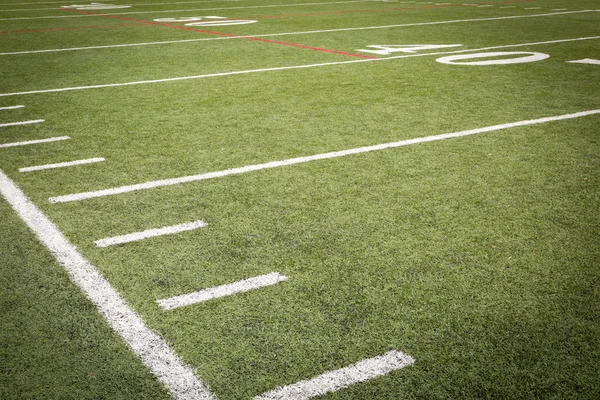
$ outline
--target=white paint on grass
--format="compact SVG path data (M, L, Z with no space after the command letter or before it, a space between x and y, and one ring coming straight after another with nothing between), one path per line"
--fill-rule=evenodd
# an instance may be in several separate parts
M435 60L441 64L458 65L487 66L492 65L505 65L512 64L529 63L544 60L550 57L549 54L532 52L487 52L483 53L467 54L442 57ZM467 61L467 60L498 57L505 57L508 56L512 58L504 58L481 61Z
M231 40L243 38L277 37L277 36L298 35L328 33L380 29L384 29L408 27L447 24L477 22L484 21L514 19L522 18L543 17L575 13L585 13L594 12L597 10L585 10L566 13L555 13L531 15L521 15L500 17L437 21L433 22L428 22L390 25L332 29L307 31L287 32L229 37L217 37L163 41L147 42L123 44L64 48L8 52L0 53L0 56L11 55L19 55L43 53L55 52L74 51L101 49L121 48L142 46L183 43L220 40Z
M600 39L600 36L588 37L528 43L494 46L476 49L469 49L454 51L413 54L380 58L356 59L345 61L277 67L248 70L226 72L180 77L119 83L51 89L35 90L22 92L4 93L0 94L1 97L46 93L80 90L84 90L145 84L150 84L217 77L277 71L312 68L339 65L382 61L427 56L453 54L496 49L528 46L550 44Z
M0 192L20 217L54 256L60 265L64 267L71 279L95 305L107 322L128 344L150 370L170 391L176 400L217 400L195 376L190 368L184 364L171 350L162 338L146 327L140 316L132 310L115 290L91 264L87 261L58 229L25 195L0 169Z
M78 160L66 162L57 163L26 167L19 169L19 172L29 172L50 169L60 168L73 166L87 164L96 163L104 161L106 159L98 157L99 158L94 158Z
M68 136L61 136L59 137L55 137L51 138L34 140L28 141L17 142L7 143L0 144L0 148L4 148L20 146L24 146L34 144L45 143L58 141L67 140L71 138Z
M158 305L165 310L171 310L177 308L211 300L222 297L229 296L234 294L246 292L268 286L271 286L287 280L287 277L277 272L273 272L268 274L255 277L228 284L223 285L187 294L181 295L166 299L157 300Z
M158 236L169 235L204 227L208 224L200 220L172 226L146 230L141 232L137 232L120 236L106 238L94 241L97 247L104 247L136 241Z
M371 379L391 373L393 371L401 369L414 363L414 359L403 353L395 350L391 350L383 355L361 361L350 366L333 371L328 372L311 379L298 382L287 386L281 387L253 398L253 400L306 400L345 388L357 383L363 382Z
M23 105L17 105L15 106L10 106L4 107L0 107L0 110L9 110L22 108L25 106Z
M502 130L511 128L571 119L600 114L600 109L588 111L509 123L451 133L405 140L394 142L313 155L251 165L219 171L168 179L152 181L143 183L95 191L79 193L48 198L51 203L61 203L119 194L155 188L205 180L240 174L267 169L282 167L321 160L329 159L406 146L415 144L442 140L467 136L487 132Z
M570 63L589 64L596 65L600 65L600 60L596 59L586 58L584 59L571 61L567 61Z
M6 123L0 124L0 127L6 127L24 125L35 124L40 123L45 121L42 119L37 119L39 120L34 120L22 121L18 122Z
M111 13L76 15L43 16L37 17L28 17L6 18L0 19L0 21L17 20L51 19L66 18L71 18L92 17L118 15L143 14L172 13L178 12L201 11L227 10L236 9L246 9L269 8L286 7L309 6L319 5L340 4L356 3L375 2L380 0L349 0L347 1L325 2L299 3L293 4L277 4L254 6L221 7L217 7L196 9L158 10L160 11L139 11L116 13Z

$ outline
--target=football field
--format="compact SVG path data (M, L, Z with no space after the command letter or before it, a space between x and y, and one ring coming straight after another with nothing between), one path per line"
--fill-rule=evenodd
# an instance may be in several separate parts
M402 399L600 399L600 0L399 1L395 0L125 0L73 4L51 0L0 0L0 399L153 399L201 400Z

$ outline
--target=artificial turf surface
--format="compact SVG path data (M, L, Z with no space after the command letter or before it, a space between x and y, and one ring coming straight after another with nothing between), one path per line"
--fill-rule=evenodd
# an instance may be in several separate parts
M540 44L544 42L600 36L599 12L560 13L598 9L598 1L566 0L488 3L491 7L420 2L364 2L299 5L295 2L245 1L146 6L102 11L123 15L93 16L61 10L0 11L0 46L1 94L358 60L362 58L295 47L288 43L355 54L371 45L459 44L463 47L422 51L431 53L537 43L488 51L542 52L551 57L535 63L486 66L440 64L433 55L92 89L0 96L0 108L23 103L22 109L0 111L0 123L42 118L45 123L0 128L0 143L68 135L69 141L0 149L0 166L99 270L153 330L160 334L219 399L244 399L396 349L416 359L412 366L323 397L332 399L467 398L512 398L593 399L600 397L600 270L600 115L517 128L221 178L63 204L50 204L49 197L214 171L284 159L600 108L600 66L569 61L600 58L597 39ZM2 293L1 297L2 363L0 398L168 398L168 394L110 329L3 200L0 204ZM286 274L290 280L271 287L169 311L162 311L154 301L271 272ZM336 31L262 37L287 44L235 38L138 22L194 15L213 15L258 20L255 24L207 28L225 34L256 35L323 30ZM99 249L94 240L200 219L209 225L200 230ZM106 157L104 163L25 173L17 168L92 157ZM192 39L210 40L129 47L9 54L15 52ZM51 8L57 5L24 5L3 1L1 9ZM64 15L70 18L13 19ZM343 30L404 24L413 26ZM93 27L134 23L138 26Z

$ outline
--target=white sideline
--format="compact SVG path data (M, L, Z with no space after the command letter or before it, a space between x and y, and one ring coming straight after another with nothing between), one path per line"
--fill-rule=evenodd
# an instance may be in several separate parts
M49 219L48 219L0 169L0 192L20 217L65 269L72 280L96 306L98 310L109 324L129 345L151 371L170 391L176 400L217 400L195 376L190 368L184 364L170 349L163 339L145 326L140 316L131 309L115 290L102 276L77 250Z
M37 119L39 120L34 120L22 121L18 122L6 123L0 124L0 127L6 127L23 125L34 124L40 123L45 121L42 119Z
M161 5L184 4L209 3L215 3L215 0L203 0L199 1L172 2L166 3L136 3L126 2L131 6L154 6ZM21 9L8 9L0 10L0 12L26 11L34 11L57 10L62 10L62 8L52 7L54 8L41 8L33 9L29 8ZM44 4L65 4L64 0L63 2L53 2L31 3L17 3L5 4L2 6L19 5ZM221 0L224 1L239 1L237 0Z
M141 14L173 13L175 12L206 11L240 9L273 8L280 7L308 6L317 5L340 4L354 3L377 2L381 0L345 0L347 1L324 2L301 3L291 4L279 4L256 6L219 7L206 8L175 10L142 11L138 11L117 13L110 13L67 15L52 16L30 17L2 18L0 21L19 20L46 19L69 18L92 17L118 15Z
M253 400L307 400L317 396L336 391L364 381L388 374L393 371L401 369L414 363L414 359L403 353L395 350L391 350L383 355L361 361L357 363L347 367L325 373L312 379L298 382L287 386L281 387L258 396L254 397Z
M18 55L57 52L100 49L121 48L142 46L168 44L221 40L228 40L246 38L274 37L278 36L297 35L353 31L407 27L460 23L527 18L543 17L577 13L582 13L595 12L599 10L585 10L581 11L574 11L563 13L553 13L529 15L518 15L499 17L468 19L439 21L390 25L332 29L294 32L287 32L268 34L249 35L237 37L221 37L190 39L136 43L79 47L52 49L6 52L0 54L0 56L11 55Z
M17 142L7 143L0 144L0 148L5 148L18 146L22 146L41 143L46 143L50 142L66 140L70 139L70 137L68 136L62 136L60 137L54 137L45 139L41 139L28 141Z
M265 72L289 70L311 68L329 66L382 61L409 58L440 55L454 54L498 49L539 45L551 44L600 39L600 35L599 36L587 37L539 42L494 46L475 49L468 49L453 51L438 52L395 56L378 58L362 59L358 59L345 61L278 67L215 73L200 75L130 82L61 88L8 93L0 93L0 97L58 92L80 90L84 90L145 84L150 84L217 77L239 75Z
M200 228L208 225L199 219L198 221L194 221L167 227L146 230L141 232L137 232L120 236L106 238L94 241L97 247L104 247L136 241L158 236L169 235Z
M27 172L43 170L50 169L66 167L80 165L94 163L105 161L105 158L93 158L66 162L49 164L19 168L19 172Z
M288 279L287 277L276 272L273 272L268 274L254 277L236 282L202 290L195 292L161 300L157 300L158 305L164 310L170 310L214 299L261 288L267 286L271 286Z
M22 108L25 106L23 105L17 105L15 106L10 106L4 107L0 107L0 110L9 110Z
M287 166L315 161L340 157L405 146L415 144L436 141L467 136L476 134L550 122L578 118L596 114L600 114L600 109L569 114L515 122L456 132L399 141L314 155L294 158L260 164L251 165L219 171L168 179L152 181L143 183L101 190L51 197L47 200L52 203L63 203L119 194L142 190L210 179L246 173L248 172Z

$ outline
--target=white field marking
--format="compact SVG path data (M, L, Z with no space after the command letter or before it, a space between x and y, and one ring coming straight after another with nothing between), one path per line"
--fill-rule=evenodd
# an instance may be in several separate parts
M0 110L9 110L22 108L25 106L23 105L17 105L15 106L10 106L4 107L0 107Z
M126 193L130 192L205 180L246 173L260 170L269 169L322 160L406 146L416 144L455 138L518 127L583 117L600 113L600 109L569 114L515 122L456 132L399 141L319 154L282 160L206 173L175 178L152 181L139 184L130 185L95 191L78 193L48 198L50 203L61 203Z
M391 60L418 57L444 55L471 52L518 47L549 44L563 43L577 41L600 39L600 36L567 39L539 42L494 46L475 49L467 49L454 51L425 53L376 58L323 63L276 67L226 72L189 76L130 82L84 86L37 90L20 92L4 93L0 93L0 97L46 93L80 90L84 90L104 88L169 82L198 79L248 74L277 71L312 68L339 65Z
M485 66L496 65L503 65L535 62L544 60L550 58L549 54L532 52L485 52L487 53L466 54L442 57L435 60L441 64L458 65ZM498 59L493 59L481 61L461 61L482 58L487 58L505 56L514 56L519 55L522 57Z
M388 55L396 52L409 53L416 53L420 51L429 50L434 50L444 48L460 47L464 45L460 44L440 45L430 45L432 44L424 45L415 44L413 45L366 45L371 49L358 49L355 51L363 52L380 55Z
M86 164L96 163L101 162L106 160L103 158L91 158L89 159L85 159L67 162L58 163L27 167L19 168L19 172L27 172L58 168L67 167Z
M225 21L208 21L196 22L185 24L185 26L200 27L222 26L237 25L241 25L250 24L258 22L257 20L229 20Z
M281 387L253 398L253 400L307 400L328 393L337 391L343 388L381 376L391 373L393 371L401 369L414 363L413 358L399 351L393 350L380 356L360 361L358 363L333 371L327 372L312 379L298 382L287 386Z
M222 40L229 40L243 38L266 37L328 33L348 31L397 28L404 27L422 26L446 24L487 21L494 20L503 20L561 15L576 13L581 13L596 12L600 10L584 10L582 11L573 11L565 13L554 13L531 15L518 15L499 17L441 21L377 26L320 30L278 33L268 34L250 35L235 37L227 37L205 38L164 41L124 44L66 48L10 52L0 53L0 56L9 55L16 55L55 52L100 49L104 49L141 46L205 41Z
M204 227L208 224L200 220L194 221L167 227L146 230L141 232L137 232L120 236L106 238L94 241L97 247L104 247L136 241L158 236L169 235Z
M248 291L274 285L288 279L287 277L276 272L251 278L228 284L223 285L169 298L155 301L164 310L170 310L185 306L207 301L218 298L232 295L238 293L248 292Z
M531 7L527 8L524 8L524 10L537 10L542 8L540 7Z
M593 59L588 58L584 59L571 61L568 61L568 63L576 63L587 64L600 65L600 60L596 59Z
M151 6L158 5L184 4L199 3L215 3L220 1L212 0L201 0L199 1L176 2L162 3L135 3L127 2L133 6L143 6L147 5ZM40 2L20 3L16 3L4 4L4 6L19 5L23 5L46 4L64 4L65 1L56 2ZM236 2L241 0L219 0L225 2ZM28 10L49 10L47 9L25 9ZM1 11L15 11L13 10L0 10ZM59 8L52 8L53 11Z
M0 124L0 127L6 127L24 125L35 124L40 123L46 121L41 119L40 119L38 120L34 120L22 121L18 122L6 123Z
M57 137L27 141L20 142L6 143L0 144L0 148L4 148L28 145L42 143L46 143L50 142L66 140L70 139L70 137L68 136L60 136L62 137Z
M96 306L98 310L108 323L128 344L155 376L168 388L176 400L217 400L214 396L208 391L188 367L172 352L167 344L162 338L145 326L140 316L132 310L116 291L103 277L77 250L49 219L25 195L0 169L0 192L20 217L54 256L67 272L72 280Z
M50 16L32 17L2 18L0 21L17 20L49 19L67 18L96 17L112 15L148 14L184 12L195 11L229 10L234 9L245 9L268 8L286 7L305 6L319 5L338 4L356 3L377 2L381 0L345 0L347 1L302 3L292 4L279 4L256 6L219 7L194 9L174 10L144 11L137 11L117 13L88 14Z

